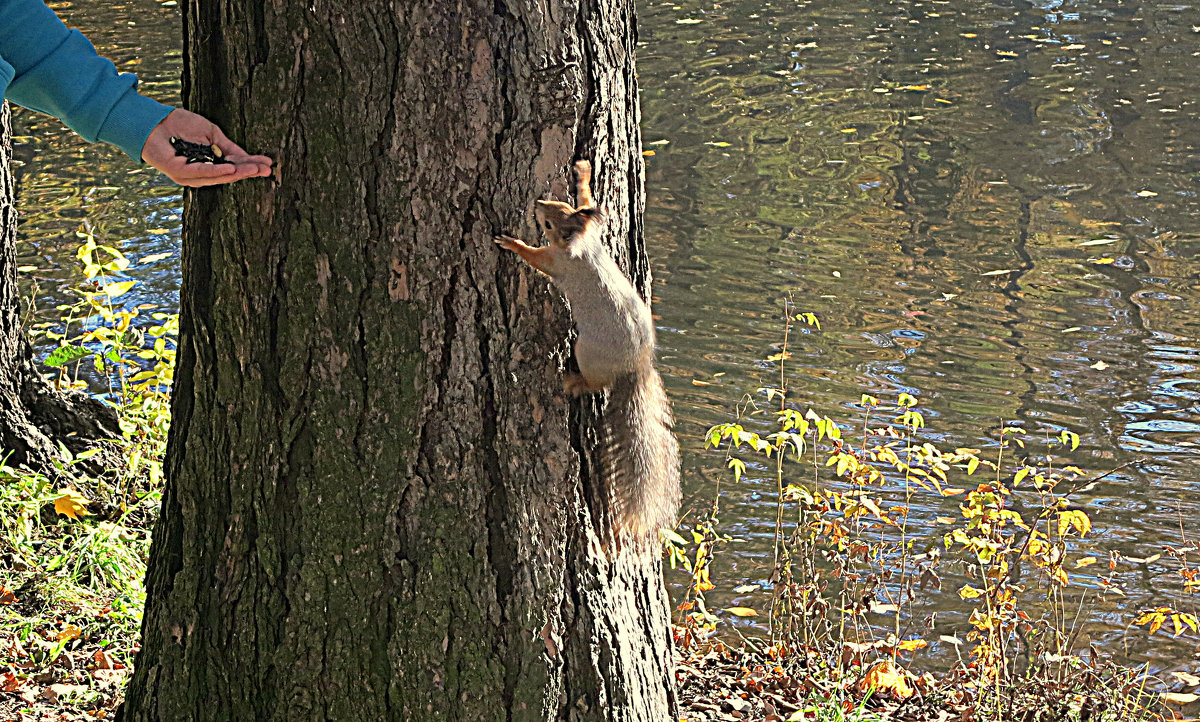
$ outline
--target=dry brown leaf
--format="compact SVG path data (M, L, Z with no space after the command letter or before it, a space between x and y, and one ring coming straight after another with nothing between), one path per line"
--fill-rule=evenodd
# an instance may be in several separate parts
M87 691L87 687L82 685L66 684L52 684L42 690L42 697L52 702L56 701L62 696L70 694L79 694Z
M23 680L19 679L15 673L10 671L0 674L0 692L13 692L23 684Z
M1200 678L1190 673L1180 671L1170 672L1173 677L1190 686L1200 686Z
M122 685L129 671L125 669L98 669L92 672L93 678L102 685Z

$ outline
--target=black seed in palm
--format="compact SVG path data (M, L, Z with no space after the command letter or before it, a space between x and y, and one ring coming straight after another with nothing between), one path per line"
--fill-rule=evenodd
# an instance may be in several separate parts
M174 137L170 137L169 141L177 156L186 158L188 164L197 163L228 164L233 163L224 157L219 146L193 142Z

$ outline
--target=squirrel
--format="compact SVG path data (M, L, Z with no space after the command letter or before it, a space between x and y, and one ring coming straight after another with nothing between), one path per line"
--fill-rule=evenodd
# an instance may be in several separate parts
M678 444L672 432L673 418L661 379L654 367L655 330L649 305L643 300L602 243L603 216L591 197L591 164L582 160L575 163L578 209L559 201L537 200L535 216L550 245L535 248L512 236L494 236L496 244L517 254L530 266L548 276L567 298L578 333L575 350L580 373L564 375L563 390L572 395L610 390L603 421L602 476L616 540L656 541L659 528L673 527L680 499Z

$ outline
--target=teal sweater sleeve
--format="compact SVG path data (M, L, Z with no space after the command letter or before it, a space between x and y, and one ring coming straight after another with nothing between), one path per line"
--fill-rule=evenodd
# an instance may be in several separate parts
M137 79L133 74L119 74L112 62L98 55L93 45L78 31L71 30L40 0L0 0L0 60L12 67L13 77L4 96L20 105L55 116L89 142L102 141L115 145L141 163L141 151L150 132L173 109L137 93Z

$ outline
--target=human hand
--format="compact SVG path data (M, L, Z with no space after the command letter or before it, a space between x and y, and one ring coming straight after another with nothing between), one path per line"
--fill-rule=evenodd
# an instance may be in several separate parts
M180 185L196 187L229 183L251 177L270 176L272 160L265 156L249 154L227 138L217 126L202 116L183 109L177 108L169 113L151 132L142 150L142 159ZM173 137L199 143L216 145L222 152L222 157L230 163L217 164L201 163L187 163L187 158L177 155L169 140Z

